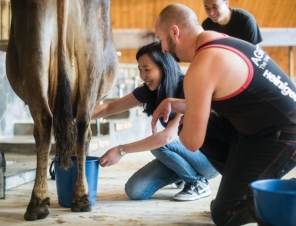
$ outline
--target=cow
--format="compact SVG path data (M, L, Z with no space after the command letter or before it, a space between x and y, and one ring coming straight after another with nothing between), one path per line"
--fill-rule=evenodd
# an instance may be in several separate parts
M56 154L60 167L67 169L72 166L71 156L74 152L77 157L77 180L75 184L71 207L72 212L91 211L91 205L85 172L85 162L90 140L92 135L90 128L90 122L93 109L96 104L106 97L117 79L118 65L118 60L113 39L110 15L110 0L11 0L11 26L6 58L6 64L7 76L13 90L28 106L34 122L34 128L33 133L35 140L37 152L37 158L36 177L30 200L24 215L25 220L30 221L47 218L49 211L50 199L48 194L47 175L48 157L51 146L51 135L53 129L56 148Z

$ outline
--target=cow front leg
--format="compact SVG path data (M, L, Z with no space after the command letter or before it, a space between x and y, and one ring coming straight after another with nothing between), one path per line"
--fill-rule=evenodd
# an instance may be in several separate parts
M47 176L48 158L48 154L50 149L51 143L51 130L52 120L50 116L45 119L43 115L43 120L34 120L34 136L36 144L37 152L37 162L36 177L33 190L32 192L31 199L27 207L27 209L24 215L24 219L28 221L33 221L39 219L43 219L47 217L49 213L48 207L50 204L50 199L48 195Z
M91 136L91 131L90 126L87 126L87 129L85 129L84 123L78 123L78 132L76 149L77 161L77 166L78 170L77 175L77 179L75 185L73 197L72 201L71 210L74 212L88 212L92 210L91 200L90 199L88 186L86 176L85 166L86 158L86 154L88 149Z

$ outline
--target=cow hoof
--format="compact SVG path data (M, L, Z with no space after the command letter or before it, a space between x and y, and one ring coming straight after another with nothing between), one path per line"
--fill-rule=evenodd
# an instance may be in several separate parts
M91 205L91 201L88 195L85 195L78 200L74 199L76 200L72 202L71 211L76 212L90 212L92 209Z
M48 206L50 205L50 199L48 198L41 200L41 199L36 197L32 197L30 202L27 207L26 213L24 215L24 219L27 221L33 221L38 219L42 219L46 218L49 214Z

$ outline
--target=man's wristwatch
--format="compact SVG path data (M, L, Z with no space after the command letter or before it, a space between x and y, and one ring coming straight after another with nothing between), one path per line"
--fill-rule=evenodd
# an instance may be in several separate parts
M118 145L118 149L120 153L121 156L124 156L126 153L123 149L121 145Z

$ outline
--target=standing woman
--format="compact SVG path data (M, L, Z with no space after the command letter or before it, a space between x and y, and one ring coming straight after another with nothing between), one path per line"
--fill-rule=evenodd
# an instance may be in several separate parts
M159 120L165 129L156 134L135 142L121 145L109 149L100 159L100 165L103 167L115 164L126 154L150 150L156 158L133 174L126 183L125 190L130 199L141 200L150 198L156 191L165 186L174 183L178 183L185 181L184 189L174 196L174 200L189 201L209 196L211 191L208 181L219 174L212 166L204 155L198 150L195 152L188 151L179 140L178 133L179 122L182 114L176 113L171 113L168 123L164 123L162 119ZM104 117L122 112L142 104L145 112L150 117L156 108L167 97L184 98L183 87L183 81L184 77L177 62L173 58L170 54L163 54L160 43L155 42L140 48L136 55L140 76L144 83L137 88L131 93L123 97L108 103L96 106L93 113L92 119Z

